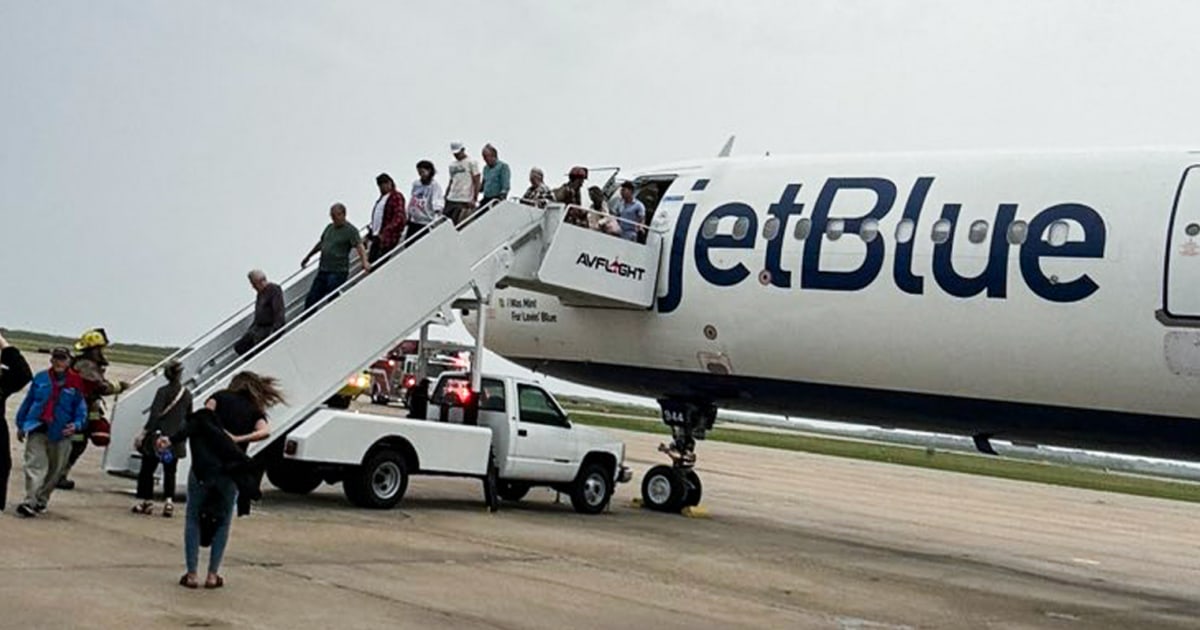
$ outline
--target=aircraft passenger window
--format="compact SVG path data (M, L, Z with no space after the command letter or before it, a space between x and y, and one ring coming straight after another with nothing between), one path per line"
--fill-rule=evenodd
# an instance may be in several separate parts
M971 243L978 244L982 243L986 240L988 231L988 222L985 220L977 220L971 224L968 235L968 237Z
M798 240L804 240L808 238L811 230L811 220L807 218L801 218L797 223L794 229L794 237Z
M879 221L873 218L867 218L860 224L859 235L864 243L870 243L878 236L879 230Z
M710 239L716 236L718 231L720 219L716 216L710 216L704 223L702 229L702 234L706 239Z
M1020 245L1024 243L1027 237L1028 225L1025 221L1015 221L1009 225L1007 236L1008 243L1012 245Z
M931 235L932 239L935 244L942 244L948 241L950 237L952 229L952 224L948 219L942 218L935 222L933 226Z
M506 411L506 406L505 391L503 382L492 379L483 379L481 384L482 392L480 403L480 411L495 411L502 412Z
M829 219L826 228L826 235L829 240L834 241L838 240L844 232L845 225L843 219Z
M749 230L750 222L748 218L743 216L738 218L735 222L733 230L733 235L735 239L741 239L745 237Z
M1048 229L1049 234L1047 240L1052 247L1060 247L1066 243L1069 237L1069 224L1061 220L1052 222Z
M898 243L907 243L911 241L914 235L915 229L915 222L911 219L905 218L897 225L895 238Z
M520 421L529 423L556 426L568 426L567 419L552 401L547 393L539 388L527 385L518 385L519 407Z
M766 240L772 240L779 234L781 224L778 217L771 217L764 223L763 230L763 238Z

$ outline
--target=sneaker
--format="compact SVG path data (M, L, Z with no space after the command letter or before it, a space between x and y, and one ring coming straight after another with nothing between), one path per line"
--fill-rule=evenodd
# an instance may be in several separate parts
M75 489L76 485L74 481L68 478L64 478L59 480L56 484L56 488L62 490L71 490Z
M43 504L38 504L34 505L34 509L38 514L45 512L47 509L47 505Z
M22 503L17 506L16 511L19 515L23 517L30 518L37 516L37 512L35 508L26 503Z

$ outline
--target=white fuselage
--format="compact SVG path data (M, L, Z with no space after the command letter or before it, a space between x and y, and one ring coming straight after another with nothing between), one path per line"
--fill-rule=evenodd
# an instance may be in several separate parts
M1163 419L1180 438L1194 438L1200 354L1200 247L1192 240L1200 231L1200 172L1182 184L1200 155L1179 151L1032 154L952 154L719 159L654 170L644 177L676 176L656 210L653 226L664 238L655 309L633 310L566 307L553 297L512 290L497 292L489 319L488 346L502 355L553 374L640 394L701 396L730 406L888 424L894 406L903 425L922 426L906 418L929 417L931 426L968 431L1066 435L1087 429L1082 412L1098 414L1097 428ZM1026 410L1052 430L1019 431L1026 421L999 417ZM983 414L981 404L1011 405ZM1057 424L1056 409L1072 421ZM788 396L789 382L803 386Z

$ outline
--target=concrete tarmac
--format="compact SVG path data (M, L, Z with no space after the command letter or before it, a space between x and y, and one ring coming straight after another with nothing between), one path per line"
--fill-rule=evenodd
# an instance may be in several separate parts
M1200 628L1200 505L1026 483L719 443L702 443L698 452L708 518L693 519L644 511L630 506L643 471L660 462L656 436L615 431L627 442L636 482L621 487L609 513L593 517L577 515L549 490L534 490L526 501L490 515L484 510L478 481L415 477L402 507L385 513L355 509L330 485L302 498L269 489L254 515L235 521L224 571L228 585L216 591L182 589L182 504L174 519L131 515L133 482L99 473L99 451L91 448L75 474L78 490L54 494L48 514L23 520L11 510L21 496L20 445L13 442L17 465L9 484L10 508L0 519L0 628L546 628Z

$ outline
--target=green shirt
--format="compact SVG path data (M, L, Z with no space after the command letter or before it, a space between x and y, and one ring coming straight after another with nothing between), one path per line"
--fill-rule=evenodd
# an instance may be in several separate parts
M350 264L350 255L353 249L362 242L357 228L348 222L339 227L331 223L326 227L321 237L319 271L324 272L345 273L349 272Z

